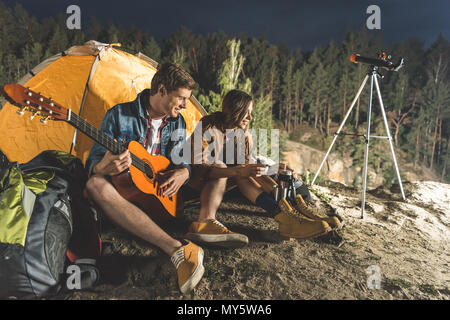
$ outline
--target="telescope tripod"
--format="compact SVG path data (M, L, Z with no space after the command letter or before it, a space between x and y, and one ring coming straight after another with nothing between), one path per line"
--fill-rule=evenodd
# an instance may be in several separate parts
M353 108L369 78L370 78L370 96L368 113L367 118L367 132L365 136L365 142L366 146L365 150L364 169L363 173L364 177L361 210L361 219L365 218L364 217L365 204L366 198L367 176L368 159L370 138L377 138L388 139L396 172L403 200L405 200L405 196L398 166L395 154L391 136L386 115L378 82L377 76L381 76L378 72L378 67L374 66L371 66L348 110L345 115L343 120L334 136L334 138L312 182L313 186L327 158L341 131L344 126L346 121L353 109ZM375 83L378 99L382 114L385 128L387 136L370 136L371 119L373 95L373 89Z

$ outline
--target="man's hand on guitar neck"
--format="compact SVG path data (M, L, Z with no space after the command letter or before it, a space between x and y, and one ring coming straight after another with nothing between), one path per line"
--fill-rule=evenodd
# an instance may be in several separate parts
M132 162L130 153L127 149L123 153L116 155L108 151L107 151L102 159L93 167L92 174L97 174L105 176L106 175L113 176L118 174L129 168Z
M171 196L178 192L178 191L189 177L189 170L186 168L182 168L178 169L174 169L158 173L157 180L159 183L159 188L163 188L167 187L167 189L163 191L163 196Z

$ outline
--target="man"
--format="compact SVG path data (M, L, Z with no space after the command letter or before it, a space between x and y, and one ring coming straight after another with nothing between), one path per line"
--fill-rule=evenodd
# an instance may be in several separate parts
M179 64L167 63L162 65L151 81L151 89L147 89L140 93L134 101L117 105L106 112L100 128L104 133L118 141L127 141L134 140L138 141L146 147L148 152L153 155L162 155L170 159L172 151L185 141L186 133L186 124L179 112L184 109L196 82ZM110 177L118 174L128 169L131 164L131 156L128 150L118 155L113 154L95 142L85 164L91 176L86 186L89 196L102 210L107 217L117 224L135 235L160 248L169 255L177 270L179 288L182 293L187 293L197 285L204 273L203 258L204 254L202 248L186 240L179 241L171 237L163 230L142 210L122 197L110 182ZM176 193L189 180L191 168L188 163L175 164L172 170L166 171L159 176L160 188L164 190L164 196L170 196ZM175 130L179 134L175 142L172 135Z

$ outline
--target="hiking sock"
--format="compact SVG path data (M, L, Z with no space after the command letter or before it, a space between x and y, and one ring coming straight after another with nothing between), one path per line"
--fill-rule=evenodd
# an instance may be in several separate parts
M257 197L255 202L257 206L261 207L263 209L271 215L271 217L274 217L281 211L275 199L265 192L263 192Z

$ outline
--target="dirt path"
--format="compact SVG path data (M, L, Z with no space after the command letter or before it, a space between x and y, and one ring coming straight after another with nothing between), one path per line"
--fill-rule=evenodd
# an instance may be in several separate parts
M450 299L450 293L450 185L430 182L404 184L407 201L401 201L399 190L379 188L368 193L366 219L360 220L360 191L334 183L315 187L312 204L322 214L337 214L346 222L343 229L313 240L299 241L283 241L279 239L277 223L258 208L239 196L229 195L220 207L218 219L234 231L247 234L251 243L246 247L234 250L205 248L205 275L193 293L183 297L177 289L175 270L168 258L163 252L113 227L105 231L102 239L114 241L115 247L110 255L103 257L100 263L103 280L95 289L74 294L73 299L340 299ZM181 237L196 216L197 209L188 209L184 220L169 228L171 234Z

